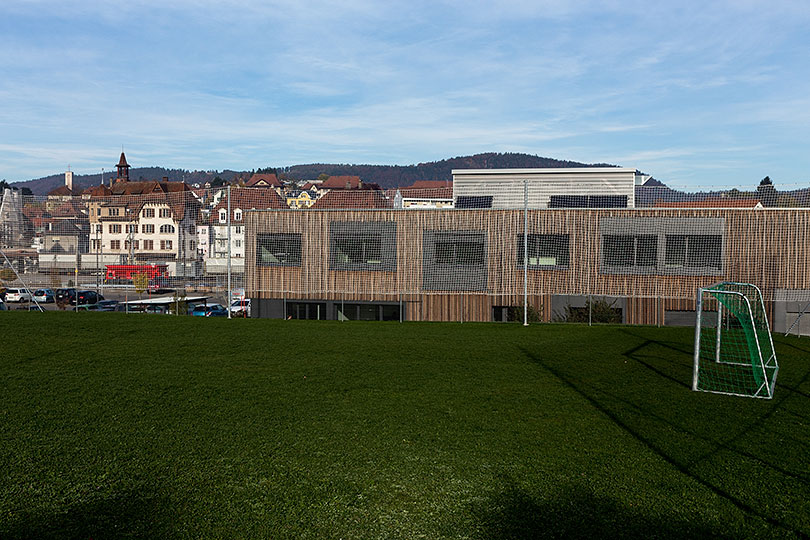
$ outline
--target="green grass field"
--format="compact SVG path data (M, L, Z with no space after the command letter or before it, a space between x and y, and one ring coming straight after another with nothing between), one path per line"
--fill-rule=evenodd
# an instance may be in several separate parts
M644 538L746 537L790 538L810 536L810 339L774 338L781 368L773 401L691 392L693 329L563 325L392 323L238 320L94 313L1 313L0 318L0 538L531 538L535 537Z

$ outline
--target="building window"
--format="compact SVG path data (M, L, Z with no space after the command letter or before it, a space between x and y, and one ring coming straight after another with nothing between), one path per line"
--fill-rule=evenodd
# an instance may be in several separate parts
M330 222L330 236L329 269L337 270L396 271L396 222Z
M144 251L153 251L154 249L154 241L152 240L144 240L143 247Z
M219 214L219 222L222 223L227 223L227 210L224 209L220 209Z
M455 203L455 208L460 209L483 209L492 208L493 197L488 195L486 196L458 196Z
M120 240L113 240L110 242L110 246L112 250L120 250L121 244Z
M109 208L108 211L108 216L119 216L120 214L120 209L118 208Z
M400 321L400 308L399 304L387 304L341 303L335 302L334 307L336 320L354 320L377 321Z
M242 243L241 239L237 239L233 242L235 242L235 247L240 248L241 248L242 244Z
M565 234L528 234L528 267L551 269L567 269L569 265L569 235ZM518 253L517 254L517 265L521 268L524 264L524 235L520 234L517 238Z
M153 218L155 215L154 209L152 208L145 208L142 213L143 218Z
M288 301L286 304L286 319L293 319L323 320L327 319L327 308L326 303L306 302L292 302Z
M155 230L155 228L154 224L143 224L142 227L142 233L147 234L153 234Z
M658 239L656 235L604 235L603 240L603 260L605 266L619 269L644 268L655 268L657 261L657 251Z
M191 240L193 241L189 241L189 248L190 250L194 250L196 246L195 241Z
M114 234L121 233L122 229L121 225L119 224L110 224L109 229L109 233Z
M270 234L257 234L257 254L256 258L257 266L300 266L302 260L301 237L301 233L270 233Z
M171 218L172 216L171 210L167 208L163 208L159 209L159 217L162 218Z
M241 221L242 219L242 210L237 208L238 209L234 210L234 220L237 221Z
M91 247L93 250L97 250L100 249L100 245L101 245L100 241L96 239L92 239L94 240L91 240Z
M137 225L135 224L127 224L125 227L125 231L127 234L132 233L137 233Z
M722 235L687 235L665 235L665 266L669 268L706 269L718 271L722 270L721 256L722 252Z
M165 225L161 225L159 230L161 234L171 234L175 232L174 226L169 224L163 224Z
M160 243L160 249L163 250L171 250L172 248L172 241L170 240L161 240Z
M139 248L139 240L134 240L131 244L130 240L125 240L124 246L126 250L129 250L132 245L133 249L138 250Z
M683 217L609 217L599 219L599 226L602 237L602 252L600 256L600 271L604 273L627 274L686 275L722 275L722 255L725 218Z
M234 229L234 233L237 234L241 234L242 232L242 227L240 226L235 226Z
M549 208L626 208L628 205L628 197L625 195L551 195L549 203Z
M456 290L481 291L487 289L487 272L486 233L482 231L423 231L423 290Z
M103 233L103 225L99 224L98 224L96 225L95 226L95 232L98 233Z

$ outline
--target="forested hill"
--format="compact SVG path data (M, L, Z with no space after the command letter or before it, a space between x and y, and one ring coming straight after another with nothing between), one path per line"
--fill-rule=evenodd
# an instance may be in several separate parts
M451 170L455 169L540 168L610 166L606 164L586 164L518 153L484 153L471 156L456 157L439 161L406 166L392 165L362 165L320 164L298 165L283 169L282 171L292 178L303 179L315 179L322 173L330 176L347 175L358 176L365 182L374 182L385 188L407 186L418 180L452 180Z
M345 175L358 176L363 181L376 183L385 188L407 186L418 180L452 180L452 169L478 168L482 169L505 168L546 168L571 167L612 166L607 164L587 164L518 153L483 153L470 156L456 157L439 161L402 166L395 165L309 164L278 168L271 166L259 169L263 172L276 172L282 179L308 180L315 179L322 174L330 176ZM171 181L184 181L190 184L212 182L218 178L229 182L235 177L248 175L257 170L243 171L189 171L181 169L167 169L159 167L131 168L129 177L133 180L159 180L166 176ZM41 178L12 184L16 188L28 187L34 194L43 195L64 184L64 172ZM101 183L101 174L89 175L74 175L74 183L80 190ZM104 178L106 184L115 172L107 172Z
M223 171L190 171L179 169L168 169L160 167L144 167L140 168L131 168L129 176L132 181L149 180L160 180L166 176L171 181L184 181L190 184L210 182L219 177L228 182L241 172L227 170ZM64 185L65 177L63 172L45 177L27 181L10 183L13 188L28 188L36 195L46 195L54 189ZM74 185L79 190L101 184L102 174L93 175L74 175ZM109 186L110 179L115 177L115 172L107 171L104 175L104 183Z

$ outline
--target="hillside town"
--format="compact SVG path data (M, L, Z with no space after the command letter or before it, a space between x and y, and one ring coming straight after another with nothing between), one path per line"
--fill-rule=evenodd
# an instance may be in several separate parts
M131 180L129 173L130 166L123 151L116 166L117 172L107 182L84 189L74 187L73 172L66 172L64 185L50 191L46 197L25 197L19 190L5 189L0 208L0 244L9 258L18 261L26 272L36 271L61 274L90 274L104 271L106 265L165 264L169 276L190 278L227 272L226 259L231 258L231 272L243 273L245 243L244 212L251 210L365 208L440 208L453 206L452 181L418 181L406 188L383 190L378 184L365 182L356 176L332 176L300 182L280 181L276 174L260 173L238 177L226 185L190 185L184 182L170 182L167 177L157 180Z

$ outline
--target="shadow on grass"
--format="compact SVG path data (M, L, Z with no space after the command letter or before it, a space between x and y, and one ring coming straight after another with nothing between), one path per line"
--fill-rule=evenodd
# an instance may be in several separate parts
M723 533L708 526L678 519L670 515L649 516L640 508L631 508L609 498L597 496L583 489L570 486L552 500L539 499L509 483L503 490L485 499L473 510L479 518L479 530L482 538L491 539L559 538L616 539L649 538L671 539L696 538L724 538Z
M26 513L4 522L0 522L0 539L69 539L96 540L130 538L152 538L171 539L179 536L173 529L175 519L168 500L152 493L132 492L105 498L61 507L52 512Z
M809 537L806 533L756 507L730 492L722 486L694 472L695 464L720 449L736 453L754 459L763 465L806 484L808 480L804 475L785 470L769 463L760 457L735 449L731 444L743 433L751 429L752 425L745 426L731 439L717 443L712 441L713 451L687 463L680 460L667 448L666 444L645 432L643 428L639 428L630 420L625 420L620 411L614 409L604 398L614 399L640 412L647 417L656 415L609 392L603 390L595 392L578 382L552 363L545 362L531 351L521 348L524 355L530 360L551 374L567 387L576 393L623 431L657 455L675 469L733 505L748 515L758 517L773 526L801 537ZM681 426L658 417L657 421L662 421L671 428L689 436L707 440ZM786 397L774 401L774 406L754 423L760 423L772 415L780 406ZM808 377L807 373L802 382Z
M671 375L654 366L643 359L644 355L640 354L641 351L650 346L654 346L666 348L678 353L685 354L689 353L674 345L661 341L645 339L647 340L623 353L626 358L631 359L660 376L688 389L692 386L680 378ZM623 330L621 331L635 338L641 337ZM689 375L692 375L690 370Z

